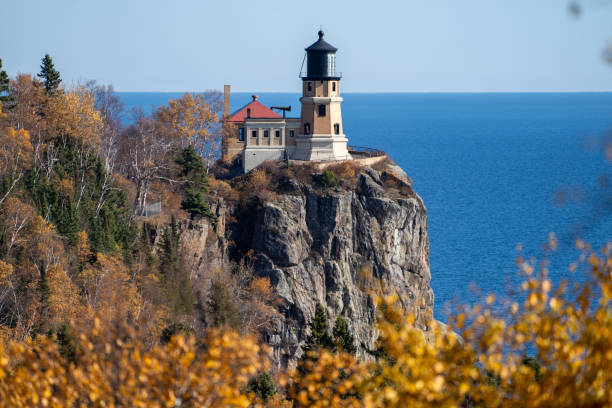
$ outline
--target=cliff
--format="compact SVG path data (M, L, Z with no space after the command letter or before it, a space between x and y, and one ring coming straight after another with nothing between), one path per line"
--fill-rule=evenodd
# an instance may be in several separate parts
M417 326L426 331L426 317L432 313L433 295L430 285L429 254L426 208L421 199L411 188L410 181L401 169L389 162L374 169L366 166L357 171L352 184L331 188L286 177L282 179L274 194L246 208L244 203L222 201L215 210L220 218L215 228L206 220L183 224L181 244L193 276L194 287L203 293L209 285L211 269L231 268L245 256L237 247L250 248L249 257L254 275L269 278L275 293L281 300L278 307L281 316L274 319L262 335L273 349L275 362L282 366L291 366L301 354L301 348L309 333L309 325L317 304L325 306L331 323L340 314L345 317L359 347L358 354L363 355L376 346L376 312L371 293L396 293L405 309L417 313Z

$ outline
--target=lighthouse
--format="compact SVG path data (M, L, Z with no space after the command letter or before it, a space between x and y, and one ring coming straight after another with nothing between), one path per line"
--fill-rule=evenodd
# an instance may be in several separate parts
M340 84L341 74L336 71L336 48L325 41L323 31L318 31L319 40L306 48L307 68L305 76L301 76L302 84L300 131L295 140L295 150L292 156L298 160L321 161L330 161L347 160L352 159L347 149L348 140L343 131L341 109Z

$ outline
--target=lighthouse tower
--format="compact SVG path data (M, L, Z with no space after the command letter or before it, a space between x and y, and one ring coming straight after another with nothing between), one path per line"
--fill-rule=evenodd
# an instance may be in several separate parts
M336 72L335 59L337 49L325 41L323 31L318 31L319 40L306 49L307 56L307 70L306 75L302 77L303 87L301 102L301 127L295 141L296 145L293 157L298 160L323 161L331 161L352 159L347 149L348 140L343 132L341 110L340 83L341 75Z

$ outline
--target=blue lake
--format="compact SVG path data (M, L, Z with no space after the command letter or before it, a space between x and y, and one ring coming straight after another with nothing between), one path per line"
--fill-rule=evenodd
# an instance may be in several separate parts
M517 244L522 244L524 255L540 258L546 255L541 249L551 231L559 238L559 249L549 256L551 275L556 282L561 278L580 279L568 271L568 264L579 256L572 243L577 235L600 247L612 238L612 208L610 192L600 186L603 176L611 174L601 148L602 137L612 126L612 93L399 94L345 94L342 108L344 129L350 144L385 150L413 179L415 189L427 206L431 254L430 258L436 317L444 321L449 302L472 303L479 297L470 287L474 283L485 293L504 294L519 282L514 262ZM177 93L118 93L128 108L140 106L146 111L181 95ZM258 100L267 105L291 105L293 110L289 116L299 116L299 94L263 93ZM232 93L232 111L251 100L248 93ZM554 197L567 190L571 191L569 204L558 206Z

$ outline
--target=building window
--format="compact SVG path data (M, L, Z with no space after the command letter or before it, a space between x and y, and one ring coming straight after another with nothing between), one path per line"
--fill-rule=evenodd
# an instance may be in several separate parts
M293 138L295 134L295 131L294 130L290 130L290 138Z
M279 130L275 130L275 136L276 138L280 138L281 134L281 131Z
M269 136L269 132L268 130L264 130L264 138L268 138Z
M332 91L335 92L336 92L336 82L334 82L336 81L332 82Z
M320 104L322 105L318 105L318 116L322 117L326 116L326 105Z
M257 138L257 130L252 130L251 134L252 136L252 138Z
M308 82L307 84L307 88L308 92L311 92L312 90L312 82Z
M251 109L249 108L247 108L247 118L250 118L251 116Z
M239 141L244 141L244 130L246 129L242 128L239 128L239 137L238 135Z
M304 126L304 133L308 135L309 133L310 135L310 125L309 123L305 123Z
M340 133L340 125L337 123L335 123L334 126L334 131L336 135L339 135Z
M327 66L328 72L328 76L335 76L335 55L329 52L327 61L328 63L328 68Z

